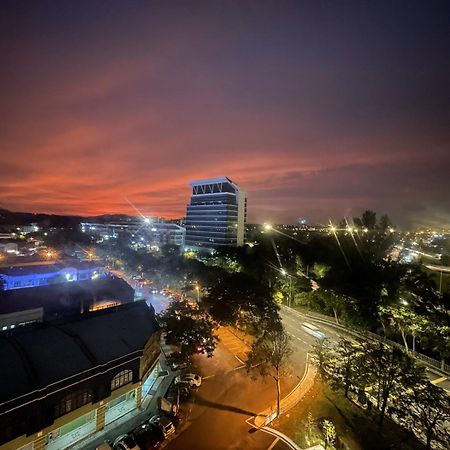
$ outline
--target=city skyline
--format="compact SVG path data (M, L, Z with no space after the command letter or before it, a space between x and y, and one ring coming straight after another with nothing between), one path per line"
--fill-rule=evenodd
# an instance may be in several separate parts
M50 2L4 2L0 21L1 65L9 68L1 76L0 183L0 207L18 211L89 215L108 213L134 214L130 202L147 215L182 217L189 199L188 181L227 175L248 191L249 222L294 222L305 216L312 224L356 216L368 208L390 215L398 225L438 225L450 222L448 197L450 162L449 142L450 40L447 31L448 4L436 2L426 5L422 2L332 5L327 3L285 2L282 8L274 2L252 3L229 9L225 3L157 3L123 2L73 4L67 2L56 7Z

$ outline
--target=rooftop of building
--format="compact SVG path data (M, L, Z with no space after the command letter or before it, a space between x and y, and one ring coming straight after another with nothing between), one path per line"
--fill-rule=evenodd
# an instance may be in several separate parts
M51 263L41 262L32 263L21 265L16 265L0 267L0 275L17 276L23 276L37 274L51 273L58 272L68 267L80 270L86 270L96 268L102 265L94 261L85 261L72 260L68 261L64 261Z
M153 309L144 302L136 302L111 308L18 329L0 337L0 355L2 355L2 370L0 374L0 403L6 402L40 389L108 362L128 355L143 349L151 336L159 330Z
M90 279L77 281L57 283L43 286L35 286L22 289L0 290L0 314L8 314L20 311L24 311L31 308L43 307L46 319L72 314L80 310L80 305L83 304L86 310L96 302L104 299L113 300L118 300L122 303L127 303L133 301L134 295L134 289L124 280L113 275L112 276L100 277L94 280Z
M203 179L191 181L188 183L192 186L195 186L207 184L222 183L228 183L235 184L232 180L227 177L223 176L219 176L221 177Z

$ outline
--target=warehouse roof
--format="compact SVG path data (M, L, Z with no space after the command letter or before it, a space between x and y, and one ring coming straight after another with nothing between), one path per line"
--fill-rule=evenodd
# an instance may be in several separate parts
M154 314L154 310L141 301L73 317L31 326L0 337L0 351L2 366L0 373L0 404L42 388L118 358L143 350L150 337L159 330Z

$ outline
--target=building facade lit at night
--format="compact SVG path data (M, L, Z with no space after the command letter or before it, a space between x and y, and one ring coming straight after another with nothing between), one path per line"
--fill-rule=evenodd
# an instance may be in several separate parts
M216 178L191 181L192 193L190 203L187 207L186 220L186 238L185 242L186 248L217 248L223 246L241 246L244 242L244 227L246 220L247 202L246 193L235 183L225 176Z

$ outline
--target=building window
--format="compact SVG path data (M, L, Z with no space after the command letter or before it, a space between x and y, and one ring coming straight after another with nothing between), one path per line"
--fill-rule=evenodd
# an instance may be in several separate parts
M55 418L59 417L68 413L89 403L92 399L92 395L90 391L79 390L68 395L63 398L55 407Z
M131 370L124 370L115 375L111 382L111 389L112 391L126 384L131 382L133 374Z

